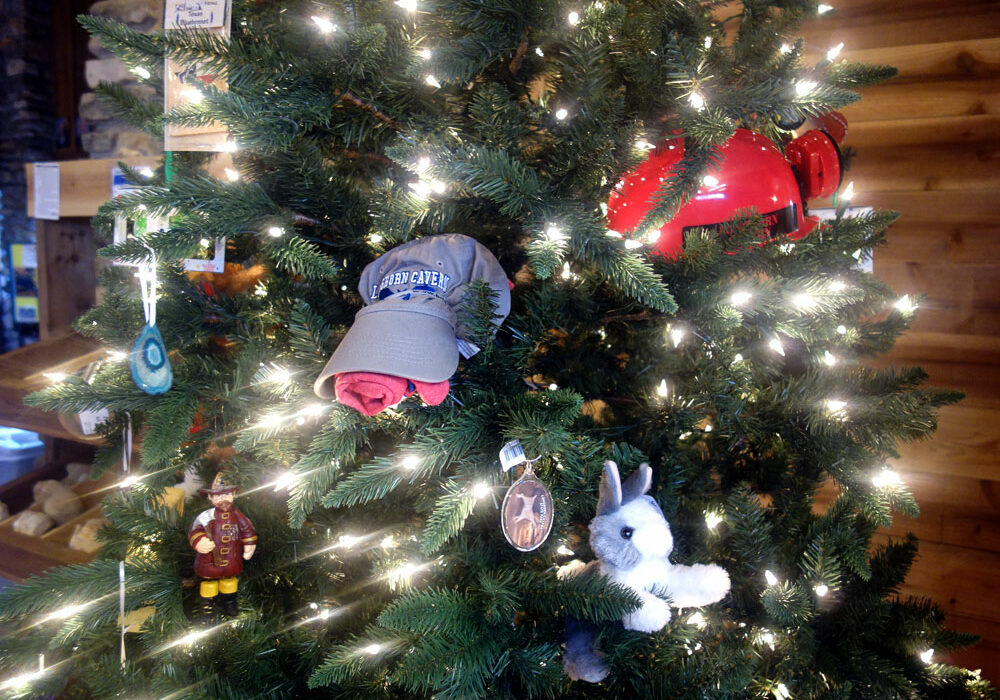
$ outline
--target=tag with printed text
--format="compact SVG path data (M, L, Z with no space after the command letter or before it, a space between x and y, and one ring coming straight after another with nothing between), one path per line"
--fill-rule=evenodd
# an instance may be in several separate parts
M525 453L518 440L512 440L504 445L500 452L500 459L504 472L510 471L513 467L518 465L527 461Z

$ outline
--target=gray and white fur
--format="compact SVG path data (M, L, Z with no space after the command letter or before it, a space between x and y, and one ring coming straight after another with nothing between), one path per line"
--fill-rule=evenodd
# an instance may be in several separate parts
M586 567L582 573L597 571L609 579L632 589L642 601L641 607L621 619L627 629L651 633L662 629L671 619L671 604L676 608L697 607L717 602L729 593L730 583L728 573L719 566L698 564L690 566L673 564L668 560L674 546L671 531L660 508L652 497L646 495L652 483L652 469L644 463L622 484L616 463L607 460L600 486L597 514L590 524L590 544L598 559ZM593 645L597 629L581 621L568 622L564 667L568 675L575 680L598 682L606 677L608 670L603 656Z

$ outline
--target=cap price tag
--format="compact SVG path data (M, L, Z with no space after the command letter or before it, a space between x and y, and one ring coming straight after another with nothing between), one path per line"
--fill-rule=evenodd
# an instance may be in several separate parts
M499 455L502 467L504 472L508 472L514 467L527 461L525 453L518 440L512 440L502 447Z

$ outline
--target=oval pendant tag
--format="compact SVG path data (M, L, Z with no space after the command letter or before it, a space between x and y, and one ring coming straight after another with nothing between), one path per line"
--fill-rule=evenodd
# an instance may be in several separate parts
M133 347L130 357L130 366L132 377L137 386L147 393L154 395L165 393L172 385L172 373L166 349L161 335L156 326L146 325Z
M536 478L529 468L522 477L507 490L501 509L501 521L503 533L510 544L516 549L526 552L536 549L544 543L552 529L554 506L551 495L543 483Z

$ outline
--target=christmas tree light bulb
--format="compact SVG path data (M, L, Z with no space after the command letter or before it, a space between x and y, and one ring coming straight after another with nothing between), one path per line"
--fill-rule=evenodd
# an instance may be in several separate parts
M419 457L415 455L410 455L403 458L401 462L401 466L405 469L409 471L413 470L419 465L420 461Z
M704 40L703 45L706 50L711 49L711 48L713 44L713 40L711 36L706 36Z
M138 77L143 80L151 78L151 72L147 69L141 66L137 66L133 68L132 67L131 72Z
M222 147L222 151L229 153L236 153L239 149L238 145L233 141L226 141Z
M817 6L817 13L821 15L828 13L834 9L832 5L822 3Z
M705 519L707 527L711 530L713 530L723 521L723 517L719 513L712 511L707 511L705 514Z
M337 546L346 549L352 549L357 543L361 541L362 537L346 534L338 536Z
M635 239L629 239L624 242L624 248L631 250L637 249L643 246L643 242Z
M839 399L826 399L825 404L826 408L832 417L842 418L846 418L846 412L847 402Z
M789 691L784 683L778 682L773 691L776 700L790 700L791 696Z
M567 547L566 545L562 544L557 548L556 553L562 556L574 556L575 552Z
M421 180L416 182L412 182L408 185L420 198L427 198L431 193L431 186L426 182Z
M933 662L934 649L930 648L920 653L919 656L922 662L929 665Z
M709 187L716 187L719 183L719 179L711 175L705 175L701 181L701 185Z
M802 81L798 81L795 86L795 91L797 96L802 97L812 92L819 84L815 81L804 80Z
M568 110L565 108L558 108L554 115L557 120L565 120L568 116Z
M422 173L429 169L431 165L431 161L429 157L423 156L418 159L414 168L418 173Z
M739 307L749 302L753 295L749 291L740 290L733 293L730 298L731 304L734 306Z
M847 288L847 284L841 280L834 280L830 282L829 287L830 291L837 293L843 291Z
M778 338L774 338L769 341L768 345L770 349L782 356L786 355L785 354L783 346L781 342Z
M325 34L329 34L337 30L337 26L327 18L320 16L315 16L315 15L310 18L317 26L321 33Z
M605 234L607 237L615 239L621 239L625 236L619 232L614 230L608 230Z
M409 12L416 12L417 8L417 0L395 0L395 4L405 10Z
M665 398L669 395L669 391L667 383L664 378L657 387L656 392L658 397Z
M543 50L540 46L535 48L535 53L540 57L544 57L544 52Z
M813 308L817 305L816 299L811 295L807 293L801 293L794 296L792 300L793 305L802 310L809 310Z
M917 308L917 304L913 303L908 294L906 294L897 301L894 306L897 310L904 314L910 314Z
M144 166L138 170L138 173L144 177L148 178L153 177L154 173L153 169L148 166Z
M137 475L130 475L125 478L119 483L120 488L127 489L132 488L141 481L141 477Z
M893 487L902 485L902 479L898 473L893 470L885 468L882 471L872 477L872 482L876 488L882 488Z
M847 329L845 325L838 325L837 329L836 327L836 332L841 335L845 335L847 333Z
M551 391L555 391L559 389L558 384L554 383L550 383L547 388Z
M844 47L844 43L842 42L835 46L830 48L826 54L827 61L833 61L840 53Z
M659 239L661 234L659 230L654 230L647 235L646 240L648 244L655 244Z
M764 628L757 637L758 642L764 644L768 645L774 651L776 644L776 640L772 632Z
M829 592L829 587L825 584L820 584L814 587L815 594L819 597L825 597Z
M845 188L841 195L841 200L844 202L850 202L853 198L855 194L854 186L854 182L851 180Z
M792 47L790 45L786 44L782 44L779 49L780 54L787 54L791 52L792 51Z
M770 570L766 570L764 573L765 579L769 586L773 586L778 584L778 579L776 575Z
M578 24L580 18L578 12L572 11L568 14L567 19L568 23L572 26Z
M478 500L482 499L491 493L491 489L489 485L485 482L478 482L473 489L473 496Z
M569 262L567 260L563 265L561 275L562 278L566 280L570 279L572 275Z
M425 77L424 82L428 85L440 89L441 85L434 75L430 74Z
M423 60L430 60L432 56L432 51L426 48L419 51L418 54Z
M234 169L230 168L225 168L225 174L227 178L230 182L234 182L239 180L240 176L239 172Z
M54 372L47 372L43 373L44 377L54 383L59 383L64 381L69 375L64 372L56 371Z
M674 347L678 347L683 340L686 334L686 330L684 328L677 326L672 326L667 330L673 343Z
M707 620L701 612L696 612L688 617L686 623L695 626L699 629L704 629L707 625Z
M702 110L705 106L705 99L700 93L695 91L689 94L688 99L690 105L697 110Z
M442 181L437 179L430 180L430 187L432 191L436 194L440 194L444 193L447 189L447 185Z
M553 224L549 224L545 231L545 234L548 239L552 241L561 241L565 240L566 236L559 227Z
M373 245L377 245L382 242L383 238L380 234L372 234L368 239L369 243Z
M741 353L737 353L734 357L733 360L733 364L735 364L743 361L745 359L744 358Z
M388 550L394 548L396 545L393 535L386 535L380 542L380 546L384 549Z
M382 649L382 645L378 644L372 644L367 646L362 650L369 655L377 655Z
M828 351L824 351L823 362L828 366L835 366L837 363L837 358L832 354Z
M200 238L199 244L201 248L206 248L210 245L210 241L206 238L202 238L201 240Z
M309 607L314 610L318 610L318 604L314 602L310 602L312 603L309 603Z
M635 141L635 148L641 150L651 150L656 147L641 137Z
M128 353L122 351L116 350L109 350L108 355L109 359L113 361L122 361L126 359L129 355Z
M284 229L278 226L273 226L268 229L268 235L274 238L278 238L284 235L285 232Z
M200 90L195 87L187 87L181 90L181 97L186 101L192 104L198 104L202 102L204 98L204 94Z

